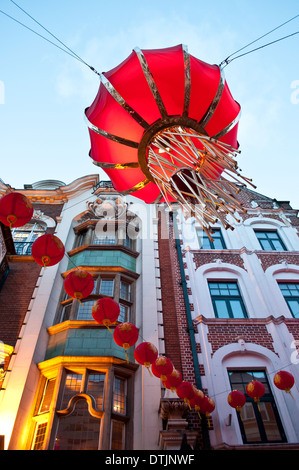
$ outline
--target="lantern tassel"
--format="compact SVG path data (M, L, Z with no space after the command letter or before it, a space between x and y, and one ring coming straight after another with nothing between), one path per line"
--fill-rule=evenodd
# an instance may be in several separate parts
M286 391L285 389L286 393L289 393L295 402L295 399L292 394L290 389L286 389Z
M153 377L153 375L151 371L149 366L146 366L147 369L151 377Z
M129 359L127 353L127 351L128 350L124 349L126 357L126 358L127 363L129 363Z
M191 410L191 407L189 399L185 398L184 397L184 402L188 404L189 409Z

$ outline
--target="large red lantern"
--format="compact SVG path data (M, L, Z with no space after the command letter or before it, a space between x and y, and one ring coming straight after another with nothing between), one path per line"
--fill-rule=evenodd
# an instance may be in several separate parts
M65 248L61 240L57 236L50 234L46 234L37 238L34 242L32 246L31 253L36 262L42 266L47 267L55 265L60 262L63 257L65 253Z
M104 297L97 300L94 304L92 308L92 315L95 321L100 324L106 326L111 333L110 326L116 322L119 316L120 312L120 308L118 303L112 299L107 297L108 298Z
M158 350L155 345L149 342L142 342L135 348L134 355L136 361L140 364L145 366L148 370L151 375L150 367L154 362L158 356Z
M193 397L189 400L191 408L194 408L197 412L199 417L201 418L200 412L201 408L203 402L205 397L204 393L200 390L196 388L195 387Z
M30 200L24 195L20 193L16 192L11 192L4 196L0 200L0 221L11 228L18 227L22 226L28 223L31 219L33 215L33 207Z
M291 388L293 387L295 381L294 380L294 376L290 373L286 371L280 371L275 374L275 375L273 380L275 385L278 389L283 390L288 393L292 396L291 392Z
M94 288L94 278L88 271L77 268L69 273L65 279L64 283L64 287L67 294L71 297L80 301L84 298L88 297L92 292Z
M212 412L214 411L215 407L215 403L213 399L207 396L205 396L201 403L200 407L200 411L201 413L206 415L206 417L209 417Z
M170 359L164 356L159 356L152 365L152 371L156 376L160 377L161 381L164 382L167 378L167 377L173 370L173 364Z
M227 398L228 403L231 407L236 409L239 413L245 404L246 402L246 398L243 392L242 392L238 390L234 390L230 392Z
M146 50L135 49L122 63L106 73L100 74L101 82L97 96L91 106L85 110L91 141L90 155L94 163L104 169L118 192L125 194L132 194L150 204L158 200L170 204L175 201L193 208L195 216L207 230L219 218L225 227L230 226L226 217L237 209L242 211L242 206L233 195L237 188L226 178L226 174L231 175L238 181L250 182L237 171L236 157L238 153L237 130L241 106L233 99L225 79L223 70L219 66L206 63L189 54L186 46L179 45L164 49Z
M181 383L183 380L181 372L175 369L173 369L171 373L168 375L167 375L166 379L163 383L164 387L174 392Z
M179 398L183 399L185 403L187 403L191 410L190 401L194 396L195 394L195 387L190 382L186 381L182 381L180 385L177 387L176 392Z
M135 325L129 322L124 322L116 326L113 333L113 338L116 344L124 348L126 356L128 362L127 350L137 342L139 334L139 331Z
M261 397L265 394L265 388L263 384L257 380L253 380L247 384L246 388L246 392L249 397L253 398L256 403L258 403L259 402Z

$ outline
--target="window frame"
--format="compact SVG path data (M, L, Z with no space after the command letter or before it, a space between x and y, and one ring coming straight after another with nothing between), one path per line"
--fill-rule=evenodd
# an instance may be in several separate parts
M38 237L46 233L47 227L45 224L39 221L32 220L25 225L20 227L16 227L12 229L12 236L15 248L16 254L26 256L31 256L31 249L34 242ZM25 240L21 241L17 241L16 235L21 233L28 234ZM26 230L26 227L30 227L31 226L30 230Z
M277 229L254 229L254 232L257 239L263 251L288 251L286 246L279 234ZM277 249L273 243L271 238L267 236L270 233L274 233L277 237L276 241L280 242L281 248L282 249ZM264 239L265 240L270 244L271 248L269 249L264 248L261 242L261 240L257 234L259 233L264 235L264 237L262 240Z
M230 318L228 319L241 318L248 318L247 310L240 291L238 282L235 280L216 280L207 280L208 284L209 291L213 307L215 317L221 319ZM211 293L211 284L224 284L222 285L234 284L238 291L238 295L216 295ZM230 303L231 300L238 300L241 307L243 313L242 317L237 316L237 317L233 315L233 310ZM224 316L219 316L217 304L215 303L219 300L224 301L225 303L228 314L228 317Z
M209 238L205 232L200 230L196 230L198 241L199 241L200 249L205 250L205 249L210 250L222 250L227 249L227 248L223 235L221 228L215 228L213 229L214 233L212 235L213 241L209 239ZM220 241L222 246L221 248L215 247L215 239L219 240ZM204 244L208 244L210 246L206 247L205 248ZM219 234L220 235L215 237L215 234Z
M297 317L293 313L288 301L290 300L297 301L299 307L299 283L299 282L284 281L280 280L282 281L278 281L278 285L281 293L284 299L293 318L299 319L299 312ZM288 296L284 295L281 289L281 285L287 285L285 286L295 285L297 286L298 294L298 295L294 296L290 295Z
M265 385L266 391L263 397L260 398L260 403L256 402L253 398L249 397L245 391L246 402L251 404L257 426L257 430L260 436L260 440L248 440L246 434L244 423L244 419L242 419L242 413L247 409L242 408L241 413L237 412L238 421L243 444L250 445L259 444L280 443L287 442L286 436L273 395L271 390L269 381L267 375L266 370L262 369L246 369L230 368L228 371L229 382L232 391L234 389L239 389L244 392L243 387L238 388L238 384L244 385L250 382L231 382L231 373L245 373L250 374L258 380L263 382ZM262 403L270 403L276 423L278 432L282 438L279 440L268 440L267 437L262 415L260 411L260 405ZM264 376L264 381L258 376L262 373Z

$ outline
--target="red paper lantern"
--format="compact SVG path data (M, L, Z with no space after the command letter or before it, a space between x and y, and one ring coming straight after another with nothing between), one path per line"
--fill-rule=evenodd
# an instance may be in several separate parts
M241 208L240 203L234 198L229 181L225 179L227 171L235 178L242 179L237 169L235 158L238 151L237 132L240 113L240 106L231 95L223 71L219 66L206 63L189 54L186 46L178 45L170 48L151 50L141 50L137 48L119 65L111 70L100 75L101 81L97 96L91 106L85 110L91 143L90 156L96 165L103 168L111 180L114 187L119 193L132 194L149 204L161 197L161 201L187 203L204 206L204 211L195 211L195 216L201 220L204 226L209 225L214 218L226 221L227 210L233 213L233 207ZM249 181L244 177L245 184Z
M215 407L215 403L213 399L207 396L205 396L201 403L200 407L200 411L201 413L206 415L206 417L209 417L212 412L214 411Z
M234 390L230 392L227 398L228 403L231 407L236 409L239 412L244 405L246 401L246 399L245 394L238 390Z
M172 391L176 391L177 387L180 385L183 380L182 375L178 370L174 369L173 369L171 373L169 375L168 374L166 379L163 383L164 386Z
M94 304L92 308L92 316L96 322L105 326L111 331L109 327L116 322L118 318L120 313L120 309L119 304L112 299L104 297L97 300Z
M158 351L156 347L156 346L149 342L142 342L135 348L134 355L136 361L140 364L145 366L148 370L151 375L150 367L154 362L158 356Z
M253 380L247 384L246 388L246 392L249 397L253 398L255 402L259 402L261 397L265 394L265 389L264 385L260 382L256 380Z
M46 234L37 238L33 243L31 253L36 262L42 266L46 267L55 265L60 262L63 257L65 253L65 248L63 244L60 239L56 236L51 234Z
M167 375L171 374L173 370L173 365L170 359L164 356L159 356L152 365L152 371L156 376L161 378L162 382L163 382L167 379Z
M276 387L279 389L291 394L292 396L291 391L290 391L294 384L294 378L292 374L286 371L280 371L275 374L275 375L273 380Z
M0 221L5 225L9 226L10 228L23 226L30 221L33 215L33 207L30 200L24 195L15 191L4 196L0 200Z
M194 390L194 395L190 400L189 399L191 408L194 408L198 413L199 417L201 417L200 414L201 407L205 397L204 393L200 390L196 388Z
M179 398L183 399L185 403L187 403L191 410L190 401L194 396L195 394L195 388L191 383L186 381L182 381L180 385L177 387L176 392Z
M64 283L64 287L66 292L70 297L80 300L89 296L92 292L94 288L94 278L88 271L77 268L69 273L65 279Z
M139 334L139 330L137 328L134 324L128 322L124 322L116 326L113 333L113 338L116 344L124 348L126 356L128 362L127 350L137 342Z

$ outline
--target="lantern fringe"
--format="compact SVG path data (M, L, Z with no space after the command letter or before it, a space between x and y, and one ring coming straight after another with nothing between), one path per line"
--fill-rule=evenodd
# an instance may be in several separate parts
M127 351L128 350L124 349L126 357L127 364L128 362L129 364L129 360L128 356Z
M149 366L145 366L149 373L152 378L153 376L153 375L151 371Z
M295 399L292 394L290 389L286 389L285 392L289 394L290 394L294 401L295 401Z

